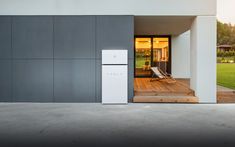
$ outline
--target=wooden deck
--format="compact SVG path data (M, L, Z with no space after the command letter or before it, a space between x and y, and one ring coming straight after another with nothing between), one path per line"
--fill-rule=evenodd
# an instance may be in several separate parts
M172 95L174 96L179 95L190 96L194 96L194 91L189 88L189 80L185 79L178 79L176 83L172 83L170 84L166 82L162 81L158 81L150 82L150 78L135 78L134 87L136 97L137 96L141 95L152 96L159 96Z
M166 82L162 81L158 81L150 82L150 78L135 78L134 90L135 92L134 102L150 102L169 103L198 103L198 98L194 96L194 91L189 88L189 80L187 79L178 79L176 83L172 83L170 84Z
M198 103L198 98L194 96L194 91L189 88L190 87L189 85L190 83L188 79L177 79L177 82L173 84L170 84L166 82L160 81L150 82L150 78L135 78L134 87L135 92L135 96L133 101L139 103L143 102L144 103L149 103L153 102L160 103ZM235 103L235 90L227 88L221 86L217 86L217 103Z
M217 103L235 103L235 90L227 88L221 86L217 86Z

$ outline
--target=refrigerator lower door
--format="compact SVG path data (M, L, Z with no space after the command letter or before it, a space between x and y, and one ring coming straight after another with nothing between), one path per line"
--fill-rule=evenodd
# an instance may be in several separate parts
M127 65L103 65L102 68L102 104L127 104L128 102L128 77L128 69Z

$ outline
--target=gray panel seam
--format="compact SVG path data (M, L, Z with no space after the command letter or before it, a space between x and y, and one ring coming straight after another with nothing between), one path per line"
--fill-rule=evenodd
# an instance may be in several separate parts
M55 75L54 72L54 48L55 44L54 46L55 42L54 31L54 27L55 23L54 25L55 21L55 17L53 15L52 18L52 31L53 29L52 34L52 41L53 41L52 45L53 51L53 92L52 101L55 102L55 99L54 88L55 90L54 85L54 78L55 80L54 75Z
M16 58L11 60L17 60L15 61L20 60L53 60L53 58Z
M96 58L53 58L56 60L96 60Z
M102 59L92 58L1 58L0 60L54 60L52 59L59 60L100 60Z
M97 39L96 41L97 35L96 37L97 31L97 27L96 29L97 25L97 21L96 23L97 19L97 16L94 16L94 22L95 36L94 34L95 38L94 39L95 43L94 47L95 51L95 58L97 55L97 49L96 44L97 46ZM95 60L95 102L98 102L98 98L96 97L98 97L97 90L97 64Z
M1 60L54 60L52 59L59 60L96 60L96 58L4 58L0 59Z
M11 18L10 24L11 22L11 58L10 62L11 60L10 66L11 64L11 79L10 77L11 83L11 102L15 101L14 100L13 96L14 98L13 91L13 83L14 85L13 78L13 59L12 61L13 55L13 17L9 17Z

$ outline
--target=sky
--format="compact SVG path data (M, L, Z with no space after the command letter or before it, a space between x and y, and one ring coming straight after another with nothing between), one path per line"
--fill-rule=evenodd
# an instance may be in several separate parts
M226 23L231 23L235 25L235 0L217 0L217 17L219 21Z

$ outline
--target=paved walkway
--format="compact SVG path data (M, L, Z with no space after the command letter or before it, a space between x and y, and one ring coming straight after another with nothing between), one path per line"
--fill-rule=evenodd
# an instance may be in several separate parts
M222 146L235 146L235 105L221 105L215 104L211 105L189 104L131 104L123 106L115 106L96 104L34 104L30 103L26 104L8 104L0 103L0 147L17 146L28 146L32 147L39 146L43 147L48 146L52 147L63 146L69 147L70 146L83 147L90 146L95 147L99 146L120 147L126 146L135 147L142 147L183 146L189 147L194 146L202 147L203 146L209 147Z

